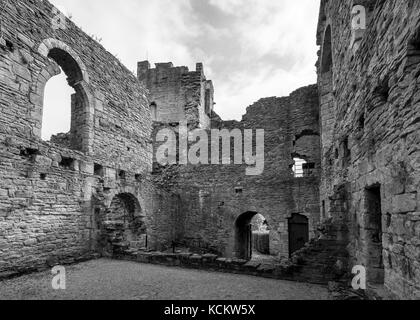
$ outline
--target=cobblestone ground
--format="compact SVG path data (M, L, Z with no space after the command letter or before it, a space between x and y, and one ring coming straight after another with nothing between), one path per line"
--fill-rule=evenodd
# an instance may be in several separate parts
M264 299L275 300L305 300L312 299L323 300L328 298L328 289L322 286L267 279L255 277L167 267L102 259L66 267L67 279L67 289L63 291L53 291L51 284L52 276L50 272L38 273L0 282L0 300L13 300L17 299L32 300L52 299L57 300L72 300L76 299L91 300L99 299L132 300L188 300L192 299L205 300L260 300Z

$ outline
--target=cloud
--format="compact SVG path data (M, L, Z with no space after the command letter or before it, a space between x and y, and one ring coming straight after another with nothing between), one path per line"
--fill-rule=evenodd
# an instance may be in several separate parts
M248 106L262 97L286 95L301 86L316 82L315 66L317 49L315 39L319 2L315 0L156 0L125 0L120 2L108 0L51 0L56 5L61 5L72 14L74 21L90 34L94 34L103 39L102 44L112 53L118 56L130 70L135 70L137 61L148 59L151 63L172 61L176 65L186 65L193 70L196 62L203 62L207 78L213 80L215 87L216 111L225 119L240 119Z

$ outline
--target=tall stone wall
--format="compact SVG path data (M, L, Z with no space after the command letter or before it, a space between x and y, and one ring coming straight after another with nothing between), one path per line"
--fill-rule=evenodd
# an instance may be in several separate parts
M138 214L144 217L152 248L168 241L171 236L171 222L155 221L156 217L170 216L176 206L170 203L172 196L155 188L148 178L152 163L151 120L147 92L134 75L100 45L62 15L47 1L3 1L0 16L2 23L2 38L0 42L0 273L27 271L58 262L68 262L90 257L97 251L99 234L102 228L98 219L110 206L114 197L121 193L133 195L139 204ZM61 72L59 66L63 69L76 93L72 97L72 109L71 130L50 142L41 141L43 98L45 84L53 76Z
M420 174L420 124L419 120L420 110L419 80L420 70L420 2L407 0L385 1L326 1L321 1L321 10L318 31L318 44L322 46L318 65L322 134L322 170L321 198L327 217L346 220L350 237L349 249L353 265L361 264L367 267L369 285L373 286L383 284L399 297L415 299L420 297L420 236L419 232L420 202L419 188ZM360 4L365 7L367 15L367 29L352 30L352 8ZM344 196L336 197L344 191Z
M271 255L289 256L289 239L288 220L295 212L308 217L310 236L315 236L320 217L318 185L319 181L320 159L319 153L318 96L316 85L296 90L290 97L262 99L248 108L247 113L241 122L231 121L221 121L219 117L213 116L212 129L226 129L230 131L234 129L254 129L265 129L264 171L259 176L246 176L246 165L220 165L208 164L171 166L164 168L157 166L160 182L181 196L178 240L189 247L202 251L209 251L229 257L237 256L235 245L235 226L240 217L246 215L252 216L260 212L267 220L270 231L270 245ZM293 157L297 154L315 165L310 175L300 178L295 178L292 171ZM156 131L166 126L157 123ZM210 139L211 130L206 131Z

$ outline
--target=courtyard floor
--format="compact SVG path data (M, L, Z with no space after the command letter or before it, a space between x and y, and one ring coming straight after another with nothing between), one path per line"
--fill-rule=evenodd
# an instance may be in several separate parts
M27 300L97 300L237 300L328 300L328 289L322 286L239 275L167 267L130 262L101 259L66 267L66 290L52 290L52 272L45 272L27 275L21 277L0 282L0 300L14 300L18 299Z

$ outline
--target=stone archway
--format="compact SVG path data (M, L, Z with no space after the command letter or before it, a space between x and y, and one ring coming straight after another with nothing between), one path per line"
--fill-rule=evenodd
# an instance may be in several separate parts
M235 224L235 242L234 249L236 258L247 260L251 260L253 255L253 251L257 248L254 243L253 238L256 232L262 232L261 228L265 228L265 235L268 239L267 243L263 246L260 246L261 254L270 254L270 248L269 237L268 224L266 219L261 215L253 211L249 211L242 214L236 219ZM258 218L262 221L254 221L253 218Z
M102 250L105 255L112 255L129 248L143 249L147 248L147 229L139 202L133 194L127 193L122 193L115 195L101 220L101 244Z

